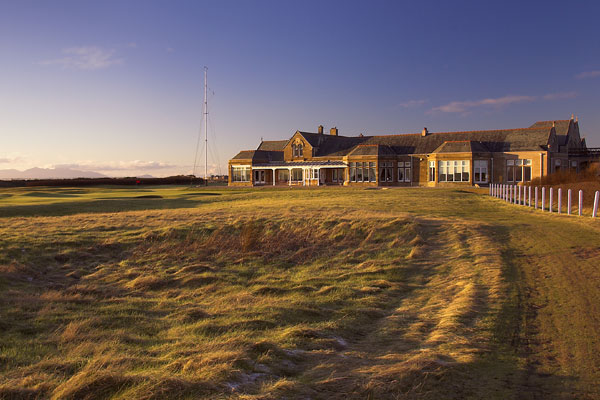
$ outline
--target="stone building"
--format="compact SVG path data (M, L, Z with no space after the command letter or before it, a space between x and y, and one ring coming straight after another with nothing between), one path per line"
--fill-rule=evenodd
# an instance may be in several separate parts
M289 185L311 186L318 185L379 186L436 186L487 185L491 183L522 183L561 170L570 169L579 170L585 167L583 159L576 155L586 153L585 139L581 139L577 120L572 117L568 120L539 121L527 128L460 132L429 132L425 127L421 133L372 136L342 136L335 127L327 134L323 132L323 127L319 126L316 133L297 131L289 140L271 141L262 141L256 150L242 151L229 161L229 186Z

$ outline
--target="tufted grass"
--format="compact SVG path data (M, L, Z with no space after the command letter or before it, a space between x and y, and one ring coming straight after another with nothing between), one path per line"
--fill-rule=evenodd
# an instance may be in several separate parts
M595 398L599 396L600 355L598 308L600 302L598 237L600 221L545 214L484 196L486 190L420 189L365 190L344 188L296 189L203 189L180 187L120 189L108 188L45 188L0 190L0 398L110 399L207 398L269 399L274 398Z

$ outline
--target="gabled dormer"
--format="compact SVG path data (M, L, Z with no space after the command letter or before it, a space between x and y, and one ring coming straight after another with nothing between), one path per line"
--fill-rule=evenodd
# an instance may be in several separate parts
M304 136L303 132L297 131L288 142L284 148L284 159L287 161L303 161L309 159L313 157L313 152L314 148Z

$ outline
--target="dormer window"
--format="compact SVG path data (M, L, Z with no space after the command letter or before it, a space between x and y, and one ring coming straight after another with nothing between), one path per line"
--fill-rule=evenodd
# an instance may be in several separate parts
M293 144L293 156L296 157L303 157L303 145L300 143L296 144Z

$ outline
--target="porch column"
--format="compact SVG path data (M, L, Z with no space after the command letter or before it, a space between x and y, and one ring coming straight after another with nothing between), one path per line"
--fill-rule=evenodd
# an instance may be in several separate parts
M288 167L289 175L289 186L293 185L292 184L292 177L291 170L293 169L289 168Z
M275 168L272 168L272 174L273 186L275 186L276 172L275 174L276 170Z

